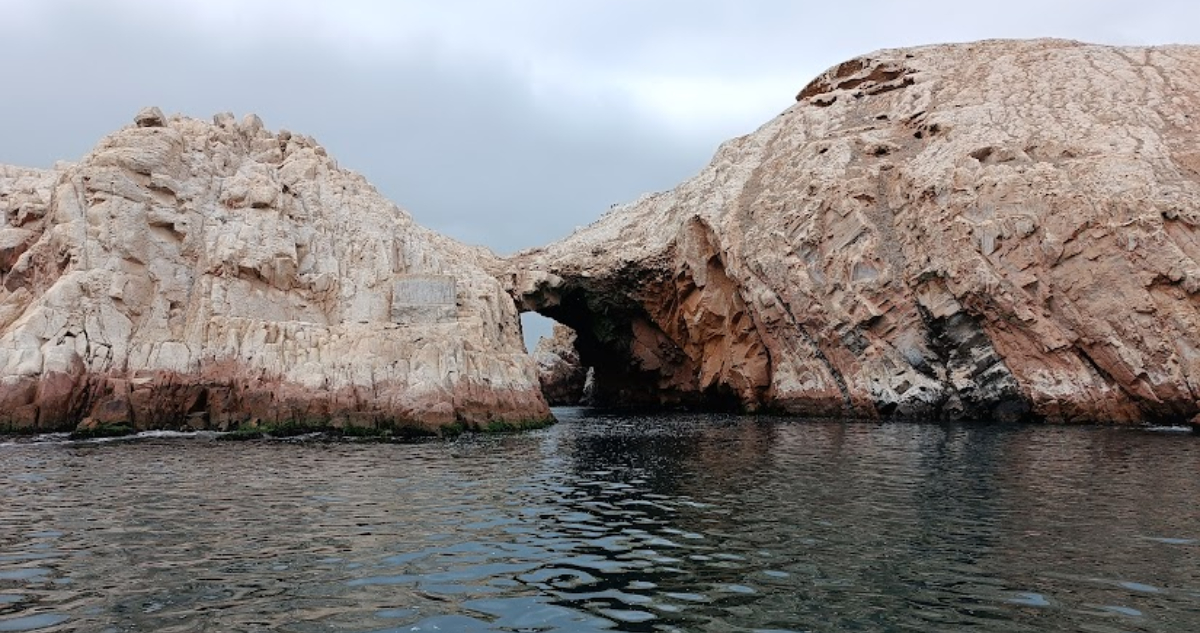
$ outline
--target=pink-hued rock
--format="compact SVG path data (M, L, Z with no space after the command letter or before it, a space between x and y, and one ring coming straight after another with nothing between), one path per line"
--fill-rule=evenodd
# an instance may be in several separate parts
M881 51L840 64L806 85L795 104L754 133L725 143L705 170L678 187L616 208L560 242L511 257L504 280L524 309L536 309L578 330L583 365L595 366L597 397L611 403L719 402L816 414L1106 421L1186 420L1197 413L1200 379L1200 47L1119 48L1053 40L998 41Z
M245 422L436 428L449 424L532 423L550 419L533 362L524 352L513 300L485 269L496 258L487 250L463 245L421 227L356 174L339 168L310 137L266 131L259 118L219 115L210 123L146 109L136 123L106 138L79 163L45 171L0 167L0 429L69 429L78 425L127 425L137 428L227 428Z

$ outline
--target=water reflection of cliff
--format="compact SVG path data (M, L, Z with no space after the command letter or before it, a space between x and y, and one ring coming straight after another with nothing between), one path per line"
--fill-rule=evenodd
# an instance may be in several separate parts
M5 445L0 485L0 625L58 622L76 630L258 630L304 631L445 630L777 630L1196 631L1200 615L1199 447L1192 437L1109 429L901 424L850 424L751 417L567 415L562 425L535 432L409 445L258 441L236 446L199 439Z
M667 585L714 588L703 611L711 618L753 603L755 613L793 613L790 626L854 627L866 622L924 629L1004 624L1002 630L1035 630L1045 624L1046 609L1069 609L1075 618L1102 620L1115 614L1178 611L1169 588L1197 582L1195 549L1179 550L1200 528L1200 515L1192 508L1181 525L1179 508L1190 508L1198 490L1196 453L1180 449L1179 439L1121 430L1040 427L790 422L777 419L725 418L713 423L678 415L652 425L635 417L619 419L620 431L573 429L568 452L574 472L583 474L604 466L643 485L628 494L662 495L673 511L659 515L662 531L691 535ZM720 604L721 588L736 587L745 592L734 604ZM1148 559L1159 573L1145 574Z
M1094 619L1124 618L1126 630L1189 630L1200 626L1200 616L1195 603L1200 591L1200 505L1200 449L1192 437L1125 429L1074 428L1029 428L1009 442L1000 458L999 479L1005 493L1000 561L1011 579L1056 608Z

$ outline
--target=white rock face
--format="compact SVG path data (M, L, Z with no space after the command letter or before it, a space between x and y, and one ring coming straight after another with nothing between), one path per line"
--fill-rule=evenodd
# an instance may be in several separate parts
M80 164L47 172L0 166L0 427L69 428L81 420L141 427L224 427L246 420L388 427L540 422L549 418L533 361L524 353L514 302L485 270L495 257L421 228L356 174L340 169L312 139L286 132L270 133L253 114L239 122L225 113L209 123L145 109L136 124L107 137Z
M888 415L1114 421L1181 420L1198 412L1200 373L1200 47L1119 48L1044 40L1004 41L880 51L831 68L802 91L796 104L757 131L724 144L706 169L679 187L621 206L559 243L512 257L506 283L524 307L552 316L578 331L583 364L596 367L597 389L608 402L721 400L806 413L870 416Z

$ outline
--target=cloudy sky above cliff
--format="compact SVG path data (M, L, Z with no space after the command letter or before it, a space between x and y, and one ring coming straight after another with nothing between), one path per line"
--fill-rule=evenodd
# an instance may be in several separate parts
M143 104L206 119L219 111L258 112L271 129L286 128L315 136L344 166L361 172L421 222L463 240L506 252L551 241L598 217L610 204L672 186L702 167L721 140L751 131L788 106L797 90L817 73L845 59L880 48L993 37L1062 37L1121 44L1192 43L1200 42L1200 4L1168 0L1012 0L1005 2L850 0L835 3L780 0L450 0L409 1L223 0L1 0L0 55L5 67L0 108L0 162L37 166L80 158L101 136L129 122Z

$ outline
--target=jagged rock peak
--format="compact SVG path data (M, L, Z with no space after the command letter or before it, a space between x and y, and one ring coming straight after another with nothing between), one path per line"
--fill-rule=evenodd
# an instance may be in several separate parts
M166 124L166 118L162 111L157 107L152 106L144 108L137 113L134 120L137 127L164 127Z
M1110 47L1058 40L992 41L880 51L837 65L802 88L794 105L753 133L724 143L705 170L678 187L614 209L592 225L555 244L514 255L508 285L518 302L575 328L583 365L595 367L597 398L611 402L695 402L769 408L814 414L1110 421L1183 420L1199 411L1200 361L1200 46Z

